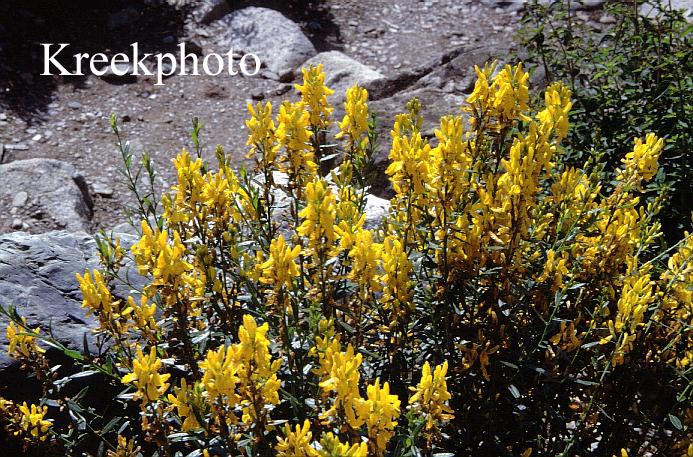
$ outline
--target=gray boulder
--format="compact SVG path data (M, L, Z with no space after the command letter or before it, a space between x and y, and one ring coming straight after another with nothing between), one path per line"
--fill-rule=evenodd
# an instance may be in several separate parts
M271 9L260 7L247 7L229 13L213 23L213 29L209 34L212 38L207 44L213 51L225 54L233 47L234 52L254 53L275 77L283 80L290 79L289 75L308 59L317 53L314 46L303 33L298 25L284 16L279 12Z
M64 228L69 231L89 231L93 204L89 194L87 184L83 176L69 163L50 159L36 158L34 159L22 160L0 165L0 212L4 215L0 219L0 233L4 233L12 230L12 220L19 218L29 222L25 228L32 232L38 232Z
M85 233L72 233L64 231L55 231L36 235L19 232L0 235L0 304L6 307L15 306L19 314L25 317L32 328L40 326L44 334L51 333L60 342L70 348L82 350L85 334L90 343L94 342L92 330L99 325L94 317L88 317L81 305L82 296L74 274L98 267L97 247L93 238ZM7 354L7 341L5 331L8 321L4 316L0 316L0 374L14 362ZM139 289L144 281L130 266L121 273ZM121 283L116 286L116 292L121 298L130 294L130 285ZM134 237L121 235L123 246L131 245Z

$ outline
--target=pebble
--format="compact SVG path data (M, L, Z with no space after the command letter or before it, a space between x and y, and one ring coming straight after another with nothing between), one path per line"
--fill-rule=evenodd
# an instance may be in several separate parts
M28 193L24 191L20 191L15 194L13 198L12 205L14 207L21 207L25 206L28 200Z
M0 121L6 121L7 119L7 115L4 113L0 113Z
M81 103L80 103L76 101L69 101L67 104L68 107L75 110L79 109L82 107Z
M92 184L93 192L97 195L106 198L111 198L113 195L113 189L107 184L103 182L96 182Z
M20 151L29 150L29 146L25 144L21 143L16 143L18 144L9 144L5 145L5 149L7 150L11 150Z
M30 139L35 142L41 141L40 140L44 137L41 134L36 134Z
M12 222L11 228L14 229L21 229L23 226L23 222L21 219L17 218L15 218Z

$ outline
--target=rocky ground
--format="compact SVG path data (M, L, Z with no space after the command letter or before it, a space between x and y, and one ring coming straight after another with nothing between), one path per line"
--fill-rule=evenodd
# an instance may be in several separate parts
M198 116L204 125L202 139L208 159L217 144L223 145L238 166L245 161L245 122L247 101L270 100L275 104L286 98L298 97L293 87L302 63L324 63L328 85L335 88L336 119L345 88L357 82L369 88L372 110L379 115L382 141L376 163L383 169L387 154L388 130L394 116L414 95L424 101L427 135L441 115L456 112L475 82L472 66L493 58L510 61L514 38L522 13L523 2L484 0L403 0L247 1L203 0L175 6L151 0L72 1L6 0L0 3L0 134L0 304L17 304L32 324L56 322L65 330L60 335L68 345L79 346L82 340L81 326L90 325L79 305L78 291L72 275L95 262L95 246L86 233L113 228L125 220L123 206L131 200L120 173L122 163L108 119L111 113L117 114L135 155L150 152L158 166L160 188L173 184L171 159L185 146L190 147L191 120ZM258 77L172 76L159 87L153 77L43 77L39 43L73 43L72 52L121 52L136 40L146 52L168 52L181 43L201 54L214 50L256 52L267 65ZM603 2L587 1L575 14L596 24L607 21L597 6ZM374 188L374 194L384 194L382 182ZM379 200L374 200L374 211L382 211Z
M246 101L264 99L276 102L296 95L287 76L282 83L273 74L254 77L175 76L165 80L165 86L156 86L153 77L124 79L89 76L83 78L39 76L42 66L40 52L17 43L26 33L34 44L40 41L82 43L72 52L101 50L116 52L136 40L150 52L169 50L179 42L201 46L203 51L224 47L229 41L220 37L219 28L224 26L223 15L232 9L228 6L205 18L205 7L199 5L178 11L166 6L142 6L142 2L110 2L97 11L101 23L94 23L94 12L69 11L61 15L29 3L9 1L0 6L0 15L10 14L11 7L20 19L20 24L0 23L0 43L5 53L33 52L35 58L0 70L0 143L4 145L2 163L35 158L50 158L68 162L83 174L95 205L90 228L109 228L125 219L121 208L129 196L120 176L121 162L108 122L109 114L116 113L123 121L123 129L135 153L150 152L159 166L162 186L171 183L171 158L184 146L190 146L191 119L197 115L204 124L202 140L210 151L220 143L239 165L244 159ZM426 0L375 1L371 2L331 0L318 5L278 2L273 5L313 43L312 55L321 51L338 50L369 67L383 77L393 77L434 61L449 52L467 47L481 47L491 50L509 48L520 15L513 8L496 7L487 2ZM0 218L0 232L21 229L34 232L63 227L37 215L34 207L19 206L12 212L13 191L9 188L1 208L8 209ZM461 97L467 87L458 87L451 81L446 93ZM35 27L54 27L53 33L40 32L35 36ZM274 45L287 47L281 38L274 36ZM75 37L73 30L85 26L89 29ZM211 17L222 21L205 24ZM33 199L30 194L26 204L32 205ZM264 5L269 2L245 2ZM272 53L265 60L271 63ZM196 2L214 4L224 2Z

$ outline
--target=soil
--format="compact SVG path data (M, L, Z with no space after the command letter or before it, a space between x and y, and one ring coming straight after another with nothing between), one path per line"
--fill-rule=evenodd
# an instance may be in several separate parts
M133 42L138 41L144 52L168 52L180 42L193 42L197 29L189 20L191 7L173 7L168 4L125 0L109 1L32 1L4 0L0 7L0 42L0 144L5 144L3 162L38 157L54 158L72 163L83 173L91 188L95 205L93 229L109 229L126 219L122 206L130 201L128 190L120 174L122 164L109 123L109 115L114 112L120 119L124 133L136 155L146 151L152 155L158 167L161 188L173 183L171 159L184 147L191 148L190 132L193 118L198 117L203 122L202 139L208 159L218 144L222 145L237 166L245 161L245 123L247 101L263 99L276 103L295 94L290 85L261 77L174 76L165 80L165 86L155 86L154 77L140 77L135 83L113 84L95 76L77 77L40 76L43 64L39 43L72 43L70 56L76 52L104 52L111 55L124 50ZM451 51L468 45L509 46L521 14L473 1L445 0L399 0L395 1L327 0L322 2L229 2L236 8L251 5L274 7L298 23L319 51L339 50L390 77Z

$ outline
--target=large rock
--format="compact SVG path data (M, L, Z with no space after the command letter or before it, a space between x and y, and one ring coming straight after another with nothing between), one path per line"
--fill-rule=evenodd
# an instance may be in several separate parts
M97 248L94 239L86 233L72 233L64 231L55 231L36 235L19 232L0 235L0 304L6 307L15 306L19 314L25 317L30 327L41 326L43 334L51 332L58 341L70 348L82 350L85 334L89 341L93 341L91 330L97 327L97 321L92 317L87 317L85 310L81 306L82 297L75 275L98 266ZM7 355L7 342L5 331L8 321L4 316L0 316L0 379L3 370L14 363ZM122 273L139 288L144 280L137 275L132 268L128 268ZM120 297L130 294L130 286L122 283L117 285L116 292ZM124 234L122 243L126 246L131 245L134 238Z
M23 228L31 232L39 232L57 229L65 229L69 231L89 231L92 212L92 203L84 177L70 164L57 160L38 158L11 162L0 166L0 234L12 230L15 220L23 221Z
M325 75L325 85L335 91L331 99L336 106L340 106L345 98L345 94L347 89L358 83L362 87L373 81L385 77L381 73L361 63L338 51L330 51L318 54L303 63L303 67L314 65L322 64Z
M261 7L247 7L229 13L213 23L213 30L210 35L214 37L208 45L213 51L226 54L232 47L235 52L247 53L251 52L257 55L263 63L277 78L284 79L308 59L316 54L315 48L308 38L303 34L300 27L277 11Z

